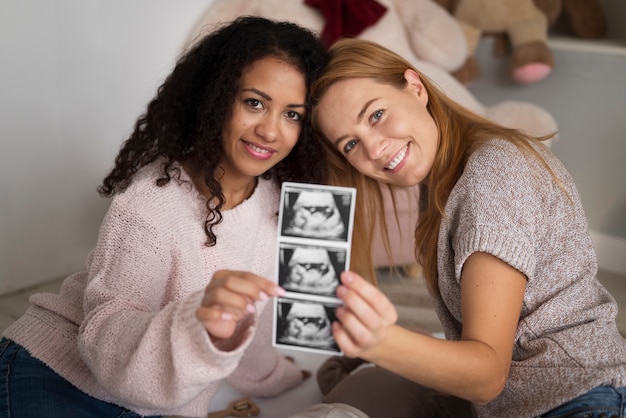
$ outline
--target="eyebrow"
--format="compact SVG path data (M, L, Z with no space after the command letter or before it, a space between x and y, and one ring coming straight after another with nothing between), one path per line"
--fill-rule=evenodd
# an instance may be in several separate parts
M255 93L263 98L268 101L272 101L271 97L265 93L255 88L245 88L247 89L242 89L242 91L247 92L251 92ZM304 108L307 106L304 104L288 104L287 107L292 108Z
M361 121L364 116L367 109L371 104L377 100L379 99L377 98L373 98L365 103L361 110L358 114L356 120L357 124ZM348 137L350 136L348 135L344 135L335 140L334 143L335 147L337 147L339 143Z

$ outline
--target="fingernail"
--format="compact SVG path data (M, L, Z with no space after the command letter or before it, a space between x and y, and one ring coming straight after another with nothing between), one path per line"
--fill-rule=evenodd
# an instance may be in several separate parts
M347 292L347 289L343 286L338 286L336 290L336 295L339 297L345 296Z
M227 312L223 313L222 312L221 318L224 320L231 320L233 317L233 315L229 313L225 313Z
M286 291L282 287L276 286L275 291L275 293L279 296L284 296L286 295Z
M255 312L255 308L253 304L248 304L246 307L247 312L249 313L253 313Z
M259 299L262 301L264 301L268 299L269 297L264 291L260 291L259 295Z

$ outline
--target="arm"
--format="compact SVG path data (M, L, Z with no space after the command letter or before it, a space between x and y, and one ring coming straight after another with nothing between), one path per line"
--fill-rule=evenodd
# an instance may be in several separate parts
M217 292L216 302L225 306L230 304L219 297L229 298L233 292L218 290L228 286L237 287L249 276L240 272L211 272L202 266L201 255L197 257L198 265L194 268L187 264L182 272L177 253L191 250L176 244L165 221L145 218L142 211L135 210L114 200L102 226L99 240L89 269L90 275L84 298L85 317L78 336L78 345L84 360L104 388L122 405L151 409L166 409L178 406L194 399L201 393L210 393L217 389L217 383L234 371L256 327L256 315L243 315L227 307L231 316L199 320L201 304L212 305L213 294ZM183 282L190 291L178 296L172 293L172 287ZM251 302L241 303L241 297L229 303L245 309ZM209 286L205 292L201 287L215 278L222 286ZM259 290L246 286L249 295L260 295ZM213 307L208 309L209 316L221 310ZM266 280L255 276L255 280L262 283ZM209 331L217 334L212 340Z
M466 262L461 277L462 294L463 332L461 341L448 341L413 332L395 325L396 315L392 305L380 291L355 274L346 272L342 276L343 285L337 293L345 304L345 308L337 311L341 323L334 323L335 336L339 345L347 356L358 356L423 385L478 403L487 403L500 393L507 379L511 361L515 333L521 309L526 280L522 274L497 258L484 253L473 253Z

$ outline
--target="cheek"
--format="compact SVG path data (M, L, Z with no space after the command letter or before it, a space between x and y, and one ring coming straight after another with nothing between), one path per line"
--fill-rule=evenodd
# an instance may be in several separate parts
M343 155L347 162L352 166L359 172L367 176L372 175L371 164L368 163L368 159L358 150L353 150L352 152Z
M417 134L421 134L424 130L424 126L422 120L414 116L416 115L400 115L396 113L396 114L390 117L385 125L387 129L386 136L394 138L403 138L409 136L414 136Z
M302 130L300 126L295 124L292 124L285 127L284 132L284 140L285 144L290 150L294 148L298 141Z

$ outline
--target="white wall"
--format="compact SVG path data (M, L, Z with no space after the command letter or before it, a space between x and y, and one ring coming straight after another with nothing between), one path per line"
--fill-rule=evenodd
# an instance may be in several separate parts
M211 0L1 0L0 5L0 237L0 294L66 275L83 267L85 258L95 243L98 227L110 200L98 197L96 188L110 168L122 140L131 132L133 123L170 69L191 26ZM624 167L626 140L624 101L617 108L603 109L602 97L589 99L594 86L584 85L584 93L576 94L577 86L569 84L564 105L586 110L588 117L573 125L560 115L569 109L547 100L558 93L545 90L542 96L533 89L474 89L474 93L488 102L489 94L518 94L531 101L538 100L556 114L565 132L575 132L578 126L588 124L592 130L595 115L602 116L603 132L577 139L565 138L555 147L579 182L596 237L609 237L609 245L619 258L626 241ZM563 63L553 78L565 68Z
M482 103L491 104L510 99L528 101L538 104L550 112L559 124L560 138L552 148L572 174L579 189L598 255L600 267L608 271L626 275L626 159L626 28L626 0L603 0L602 4L606 11L608 30L607 36L598 40L584 40L567 35L567 31L553 33L548 43L554 54L554 70L544 81L529 85L517 85L509 80L506 59L492 56L492 39L483 39L477 54L482 70L480 79L470 89Z
M1 0L0 5L0 177L0 293L59 277L81 268L88 253L95 243L98 227L110 200L98 197L96 189L107 172L122 141L131 131L135 120L170 69L190 28L211 0L38 0Z

